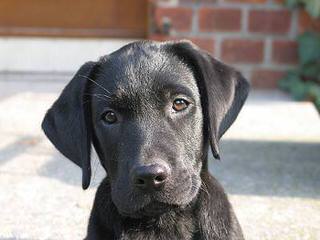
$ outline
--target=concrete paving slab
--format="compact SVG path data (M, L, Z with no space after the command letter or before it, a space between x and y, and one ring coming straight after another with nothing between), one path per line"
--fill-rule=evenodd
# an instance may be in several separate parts
M229 195L244 231L246 238L250 240L261 239L279 239L284 240L299 239L320 240L320 126L319 115L310 103L292 101L287 95L277 91L272 92L253 92L237 121L224 138L221 145L222 161L210 160L210 169L226 189ZM0 239L82 239L85 234L88 217L97 185L105 175L95 155L92 161L94 176L92 187L86 191L81 190L81 170L56 151L40 130L40 124L44 114L63 88L65 81L51 81L39 80L27 82L14 79L11 82L7 75L6 80L0 82L0 205Z

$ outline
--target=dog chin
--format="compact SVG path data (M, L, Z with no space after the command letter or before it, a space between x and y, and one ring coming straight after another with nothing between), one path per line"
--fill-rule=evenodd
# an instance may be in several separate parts
M140 201L139 204L133 204L130 206L121 206L125 208L117 207L119 214L123 216L123 217L136 218L157 217L167 213L171 211L182 210L188 206L195 198L196 193L192 195L190 195L183 198L175 199L174 201L171 199L163 200L165 199L151 198L145 198L144 201Z
M157 201L151 201L151 202L145 205L137 210L134 210L126 212L124 211L118 210L120 214L124 217L135 218L135 219L153 217L158 217L168 212L179 209L183 208L183 206L175 205L170 204Z
M196 199L201 183L198 178L192 177L190 186L182 192L178 194L169 194L169 193L137 195L131 198L130 204L126 203L120 195L112 195L113 201L120 215L124 217L137 218L152 217L156 217L171 211L182 209L188 206Z

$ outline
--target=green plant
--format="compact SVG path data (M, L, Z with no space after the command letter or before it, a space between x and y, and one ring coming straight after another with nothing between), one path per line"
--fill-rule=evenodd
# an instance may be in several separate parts
M307 32L297 37L298 44L299 66L295 69L290 71L279 83L280 88L284 90L288 91L292 94L295 99L300 100L310 100L314 102L319 110L320 112L320 33L315 33Z
M299 45L298 49L299 61L299 65L296 69L289 71L285 77L279 81L279 85L281 89L288 91L292 94L295 99L300 100L310 100L314 102L320 112L320 33L305 32L299 36L297 40ZM285 5L291 8L300 7L304 8L312 17L316 18L320 17L320 0L286 0Z
M291 8L298 7L300 6L304 7L309 14L314 17L319 17L320 15L320 1L318 0L286 0L286 6L287 6Z

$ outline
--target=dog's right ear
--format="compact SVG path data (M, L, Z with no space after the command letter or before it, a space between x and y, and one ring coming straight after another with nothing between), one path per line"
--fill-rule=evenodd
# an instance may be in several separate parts
M91 112L90 105L85 102L88 97L86 93L91 82L90 80L96 63L94 62L87 62L77 72L50 109L48 110L42 123L42 128L49 139L61 153L73 162L82 168L82 186L84 190L89 187L91 175L90 157L91 139L91 130L89 117Z
M219 140L236 119L248 95L250 86L247 80L237 71L231 67L215 59L207 52L200 49L191 42L189 41L175 41L165 43L164 45L169 52L174 54L192 70L196 79L201 97L203 113L208 121L207 127L209 134L209 138L212 151L214 157L219 159Z

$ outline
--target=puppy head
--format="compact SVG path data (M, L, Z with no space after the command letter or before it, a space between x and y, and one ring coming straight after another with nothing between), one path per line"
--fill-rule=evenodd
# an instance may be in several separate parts
M87 188L90 182L90 147L92 142L107 173L110 182L113 201L121 214L136 217L146 215L156 215L169 208L183 207L192 201L196 196L201 184L200 171L206 171L207 148L209 140L215 157L219 158L218 141L235 119L243 104L248 92L248 85L241 75L231 68L217 61L187 41L162 43L148 42L138 42L130 44L96 62L87 63L82 66L46 115L43 124L43 128L47 136L64 155L82 168L83 174L83 189Z

